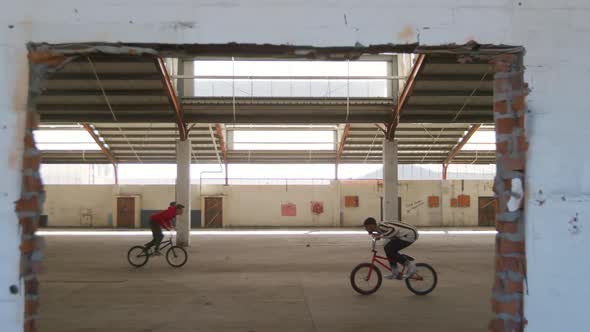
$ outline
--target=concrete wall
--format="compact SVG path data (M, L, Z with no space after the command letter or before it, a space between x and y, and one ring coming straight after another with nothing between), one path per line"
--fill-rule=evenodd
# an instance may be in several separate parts
M419 42L424 45L460 44L472 39L482 43L521 45L526 47L526 78L532 90L528 98L527 132L531 143L527 163L526 243L528 280L525 314L530 331L580 330L589 322L583 310L589 294L584 278L590 271L586 256L590 249L589 232L583 227L590 212L589 198L590 184L588 180L590 157L585 152L588 120L586 82L590 64L586 58L590 39L590 2L583 0L538 0L534 1L498 0L421 0L417 1L383 0L325 2L319 1L277 1L215 2L185 0L173 1L123 1L99 0L86 2L23 0L10 2L0 13L0 151L4 157L0 163L1 179L0 210L4 222L0 223L1 264L0 284L7 285L13 283L18 274L17 218L12 205L20 191L19 168L24 125L22 121L26 102L27 80L26 43L30 41L60 43L98 41L120 42L203 43L264 43L323 46L352 46L356 44L407 43ZM0 313L4 331L22 331L22 296L12 296L3 291L0 295ZM570 220L579 223L582 231L572 232ZM558 262L567 268L557 268L548 262ZM349 24L344 23L344 13Z
M375 181L335 181L328 185L317 186L305 185L238 185L234 186L204 185L200 198L198 186L194 186L192 195L193 209L200 212L204 197L209 196L223 197L223 222L225 227L295 227L299 226L312 227L358 227L366 217L372 216L378 219L381 217L380 198L383 194L382 184ZM91 214L94 227L112 227L117 224L113 214L115 206L113 197L124 195L138 196L141 209L149 215L152 211L165 209L169 202L174 200L174 187L170 185L144 186L76 185L47 185L46 189L48 198L44 208L44 214L48 215L50 227L82 227L82 215ZM440 226L477 226L477 196L492 196L492 181L455 181L402 181L399 186L402 200L401 211L403 221L419 226L433 227ZM450 208L450 199L461 194L471 195L471 206L467 208ZM281 203L292 203L297 205L297 215L293 217L281 216ZM359 196L359 208L345 207L344 196ZM321 201L324 205L324 213L317 215L312 213L310 206L312 201ZM430 208L427 203L428 196L439 196L441 204L439 208Z
M332 185L328 186L233 186L229 187L224 198L224 218L227 225L233 227L256 226L277 226L282 227L305 226L322 226L327 227L336 225L337 221L334 215L335 193ZM296 204L297 210L296 216L281 216L281 204L287 203ZM312 214L310 207L311 201L323 201L325 213L318 215Z
M49 224L50 225L59 220L58 225L68 227L80 227L82 224L82 218L84 214L88 214L92 216L92 225L96 227L113 227L112 215L113 205L113 186L109 185L65 185L63 186L46 186L45 190L47 195L43 213L48 216Z

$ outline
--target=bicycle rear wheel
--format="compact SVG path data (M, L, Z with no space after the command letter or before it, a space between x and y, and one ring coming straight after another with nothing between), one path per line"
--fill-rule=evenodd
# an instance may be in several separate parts
M171 248L167 250L166 257L166 259L169 265L176 268L182 267L187 261L188 257L187 253L185 249L179 246L172 246Z
M137 268L144 266L147 262L149 258L148 252L144 246L135 246L129 249L127 256L128 262L133 266Z
M437 274L433 267L427 264L423 263L416 263L416 273L411 277L405 280L406 285L410 291L417 295L425 295L433 291L437 284Z
M378 267L369 263L361 263L354 268L351 273L350 277L350 281L353 289L357 292L363 295L369 295L375 293L380 287L382 283L382 276L381 272ZM369 275L370 270L371 274Z

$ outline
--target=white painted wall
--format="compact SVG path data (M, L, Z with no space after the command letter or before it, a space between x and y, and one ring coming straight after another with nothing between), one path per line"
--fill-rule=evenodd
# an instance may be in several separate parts
M228 187L227 194L224 198L224 218L231 227L258 226L292 227L297 226L320 226L327 227L337 225L338 221L333 215L333 205L335 201L333 197L334 185L328 186L234 186ZM297 205L297 215L291 217L281 216L281 206L285 203L292 203ZM325 213L318 215L312 214L310 206L312 201L323 201Z
M72 227L80 227L82 224L82 215L87 213L92 216L92 223L94 227L111 227L109 215L112 213L113 195L113 185L47 185L45 188L47 197L43 213L47 215L49 220L50 225L55 221L59 221L59 226Z
M187 43L264 43L325 46L351 46L358 42L364 44L420 42L425 45L463 43L471 39L484 43L524 45L526 49L527 80L532 90L528 100L531 111L527 119L527 130L531 143L527 168L527 269L529 274L525 313L529 331L575 331L589 323L584 311L589 292L585 278L590 272L590 265L585 263L590 246L586 219L590 211L588 194L590 190L589 171L590 158L585 152L588 119L586 83L590 64L587 59L590 36L590 3L585 0L426 0L380 0L327 2L310 0L222 2L183 0L172 1L123 1L99 0L82 2L70 0L58 1L23 0L10 2L0 13L0 130L0 150L5 157L0 164L2 172L0 206L5 222L0 225L1 266L5 267L0 281L6 283L13 279L18 269L16 229L12 203L19 195L18 169L22 132L22 113L26 95L26 70L25 43L29 41L64 43L89 41ZM0 292L0 306L4 330L10 332L20 330L19 300ZM569 232L569 222L577 214L582 231L576 233ZM546 262L556 262L568 268L556 268ZM343 21L346 13L348 24Z
M27 88L28 84L25 43L17 44L8 40L12 37L6 33L6 19L10 14L10 10L5 9L0 12L0 73L0 155L4 156L0 160L0 204L0 286L0 322L3 331L11 332L16 331L21 331L24 323L24 299L23 295L24 285L19 277L20 253L20 232L18 218L14 210L15 206L14 202L20 198L22 159ZM12 285L18 286L21 291L17 296L10 293L8 288Z
M473 225L473 222L478 223L478 197L493 197L493 181L454 180L442 181L442 199L441 201L443 226L460 227ZM451 208L451 199L463 194L470 195L470 208Z
M192 196L193 208L197 210L202 206L204 197L209 196L223 197L223 222L225 227L357 227L369 216L380 219L380 199L383 195L383 185L375 181L334 181L329 185L316 186L306 185L237 185L233 186L211 185L204 185L200 199L198 186L193 186ZM81 227L82 215L91 213L94 227L116 227L115 203L118 196L137 196L140 209L153 210L165 209L169 202L173 200L174 186L170 185L129 186L93 185L47 185L46 189L48 198L43 211L48 215L50 227ZM399 192L402 198L402 220L418 226L431 227L443 226L454 227L470 227L477 226L478 215L477 204L477 196L492 196L492 181L400 181ZM471 206L467 208L450 208L450 199L460 194L467 194L471 196ZM280 208L282 203L293 203L297 205L297 217L282 217ZM359 208L344 207L344 196L359 196ZM320 201L324 203L324 214L316 215L311 212L310 205L312 201ZM430 195L441 196L441 208L428 208L427 200ZM342 224L340 217L342 211Z

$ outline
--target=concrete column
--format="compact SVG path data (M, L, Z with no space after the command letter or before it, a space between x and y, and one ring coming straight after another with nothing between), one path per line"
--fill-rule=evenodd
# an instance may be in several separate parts
M383 144L383 173L384 187L383 212L383 217L385 221L398 221L398 167L397 146L397 142L384 139Z
M191 220L190 216L191 208L191 186L190 177L191 155L191 140L182 141L178 140L176 143L177 169L176 185L175 190L176 202L185 206L184 213L176 218L177 240L177 245L184 246L190 246L190 238Z

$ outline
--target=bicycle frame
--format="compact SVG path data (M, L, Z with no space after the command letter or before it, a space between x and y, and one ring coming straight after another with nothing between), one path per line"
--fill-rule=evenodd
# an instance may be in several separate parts
M165 241L161 241L159 245L159 251L162 251L167 248L173 246L173 240L174 238L172 234L170 234L170 237ZM149 251L147 255L152 256L153 252L153 250L155 250L155 246L154 248L150 253Z
M374 237L372 240L372 245L371 250L373 254L371 261L371 263L368 274L367 275L367 279L368 281L371 277L372 273L376 263L390 272L392 271L389 260L387 257L381 256L377 254L378 252L376 248L376 243L377 241ZM411 279L418 280L422 280L423 278L417 273L414 274L414 275L409 278ZM387 263L383 263L383 262L383 261ZM403 274L404 270L402 270Z
M386 269L386 270L391 272L392 270L390 266L388 258L377 254L378 253L376 249L376 239L372 238L372 246L371 250L373 254L371 261L371 264L369 272L366 279L370 279L373 272L373 267L375 266L375 262L381 266ZM381 261L384 261L388 264L386 264Z

